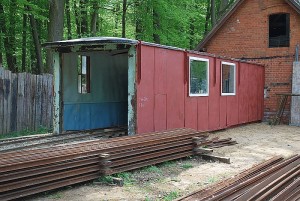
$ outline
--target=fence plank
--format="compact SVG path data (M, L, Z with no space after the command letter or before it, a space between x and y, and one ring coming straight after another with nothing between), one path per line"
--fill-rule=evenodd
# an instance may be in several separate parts
M11 89L12 96L11 97L11 119L10 130L13 131L17 131L17 106L18 88L18 78L17 74L12 74Z
M2 77L0 77L0 133L4 133L4 81Z
M51 74L38 75L34 75L27 73L21 73L15 74L0 67L0 134L3 134L14 131L20 131L26 129L34 130L42 126L49 128L52 126L52 84L53 78Z

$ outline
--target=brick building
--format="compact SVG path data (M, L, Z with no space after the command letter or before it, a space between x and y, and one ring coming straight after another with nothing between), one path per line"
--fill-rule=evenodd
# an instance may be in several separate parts
M229 11L216 25L199 44L196 49L200 51L205 51L219 55L227 56L258 63L265 65L265 95L264 112L265 120L268 120L276 111L278 103L278 98L275 93L291 93L292 83L292 79L293 63L295 59L296 46L300 43L300 0L237 0ZM286 108L286 116L289 116L289 104Z

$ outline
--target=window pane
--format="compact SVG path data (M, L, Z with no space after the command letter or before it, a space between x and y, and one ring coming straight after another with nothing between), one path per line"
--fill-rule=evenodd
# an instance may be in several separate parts
M78 93L85 94L90 93L90 58L91 57L87 56L78 55L78 61L77 65L78 73Z
M235 65L226 64L222 64L222 93L227 93L234 94L235 92L235 80L234 82L235 76Z
M82 69L82 73L81 71L82 74L86 75L86 69L87 61L87 57L86 56L82 56L82 63L81 61Z
M208 76L207 78L208 72L208 62L206 61L194 60L190 60L190 94L195 95L204 95L208 94Z
M269 47L289 47L289 39L290 41L289 34L289 14L274 14L269 16Z

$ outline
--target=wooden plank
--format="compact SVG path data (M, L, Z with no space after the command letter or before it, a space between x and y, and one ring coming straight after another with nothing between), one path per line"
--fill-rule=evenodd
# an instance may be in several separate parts
M35 113L34 118L34 129L36 130L41 126L42 122L41 106L42 104L42 95L43 79L43 75L36 75L35 92L35 105L34 109Z
M17 107L18 108L17 113L17 131L20 131L24 129L25 128L24 115L24 96L24 87L25 73L19 73L18 76L18 88Z
M17 111L18 107L17 103L18 89L18 78L17 74L12 74L11 89L11 95L12 93L11 100L11 113L10 130L13 131L17 131Z
M7 133L11 132L10 126L11 126L12 107L12 83L11 85L12 79L12 75L11 71L7 71L7 81L6 85L7 89L7 112L8 116L6 117L7 119L7 123L6 127Z
M0 134L4 134L4 107L3 109L4 105L4 81L1 77L0 79Z
M47 100L47 113L46 111L47 117L47 127L50 128L52 127L53 123L53 76L49 74L47 76L47 94L48 94L47 98L46 102Z
M230 158L226 157L217 156L213 155L204 154L200 155L200 156L203 158L201 159L213 161L218 161L223 163L230 164Z
M226 128L227 126L227 97L225 96L221 96L220 99L220 129Z
M6 69L4 72L4 101L3 105L4 117L3 122L4 120L3 131L4 134L8 133L8 119L10 118L8 108L9 103L8 100L9 90L10 80L8 78L8 72Z

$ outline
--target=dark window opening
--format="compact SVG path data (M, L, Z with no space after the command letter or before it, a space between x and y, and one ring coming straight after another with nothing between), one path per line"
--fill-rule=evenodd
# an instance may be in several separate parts
M85 94L90 93L90 57L88 56L83 56L79 55L78 58L78 92L81 94Z
M269 16L269 47L289 47L290 39L289 26L290 22L289 24L290 19L289 14L274 14Z

